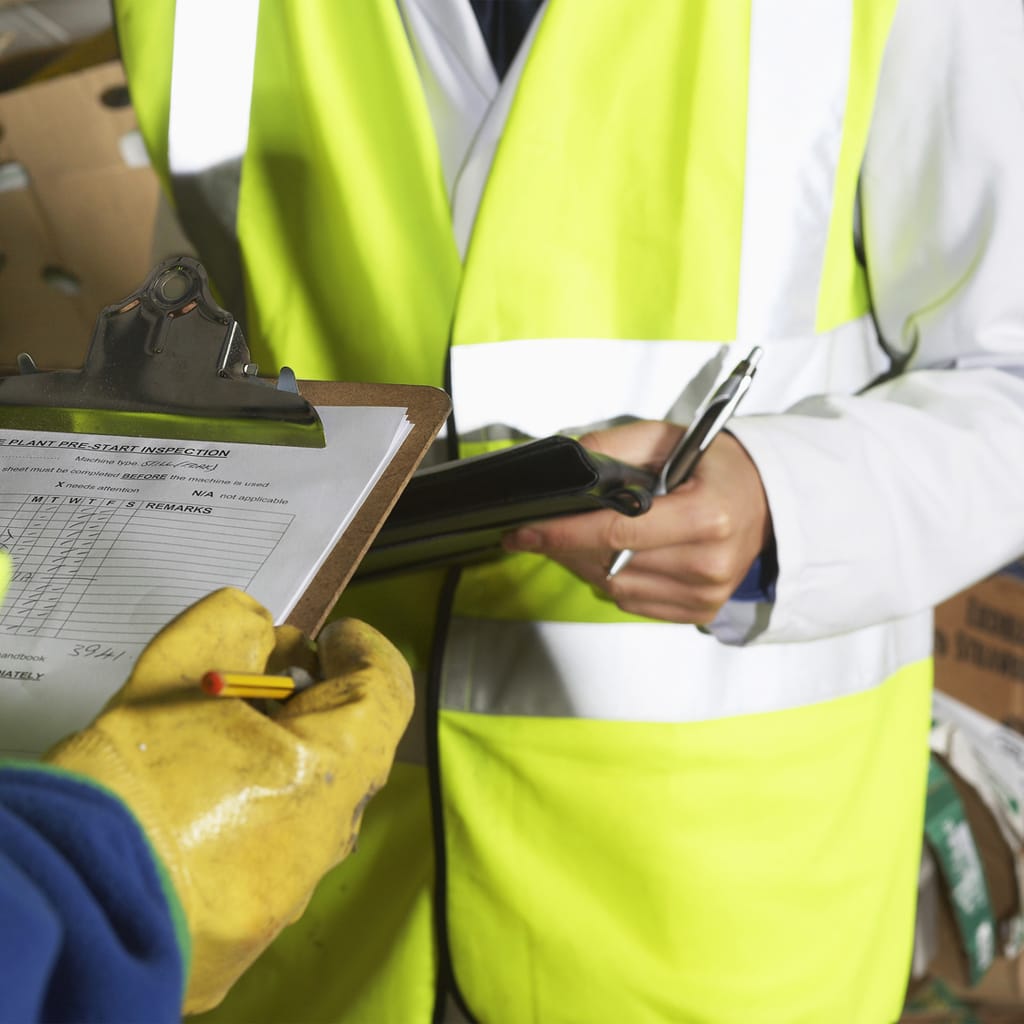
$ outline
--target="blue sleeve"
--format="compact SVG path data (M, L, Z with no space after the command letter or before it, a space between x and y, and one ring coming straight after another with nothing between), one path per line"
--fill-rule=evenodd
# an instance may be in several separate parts
M144 835L127 808L106 791L78 777L42 766L0 763L0 1021L37 1022L180 1022L187 940L182 934L178 904Z
M774 602L778 571L778 562L774 539L772 539L754 562L730 600L746 602Z

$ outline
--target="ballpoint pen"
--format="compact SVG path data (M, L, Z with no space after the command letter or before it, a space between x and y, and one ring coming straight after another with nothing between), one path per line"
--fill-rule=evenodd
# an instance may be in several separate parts
M655 496L667 494L689 478L706 450L731 417L750 386L763 351L759 346L754 346L745 359L741 360L711 396L705 401L703 411L678 441L666 459L653 492ZM606 578L612 578L628 564L634 554L632 550L624 549L615 556Z

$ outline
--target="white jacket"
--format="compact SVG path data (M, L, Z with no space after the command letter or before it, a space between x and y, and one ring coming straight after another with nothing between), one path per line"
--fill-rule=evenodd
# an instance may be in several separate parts
M1017 0L901 0L884 62L860 185L860 222L878 328L890 349L914 371L855 396L816 394L781 410L775 404L788 389L769 353L731 428L754 459L768 494L781 564L775 601L769 610L730 603L711 628L725 642L805 642L908 616L930 607L1024 553L1024 480L1019 453L1024 452L1024 13ZM541 12L503 83L498 82L468 2L449 5L400 0L435 123L459 245L465 250L488 169ZM815 0L791 0L787 17L754 18L753 31L780 33L767 49L806 63L809 83L827 75L830 55L817 47ZM814 105L814 93L774 95L768 73L751 93L751 102L784 104L793 132L801 130L802 107ZM764 159L765 189L798 187L770 166L782 139L751 139L751 160ZM684 381L670 381L635 415L662 416ZM493 396L480 397L480 424L460 408L460 431L467 432L495 417ZM762 228L765 245L784 244L767 222ZM528 424L536 434L570 425L553 422ZM946 299L928 309L921 298L939 289ZM537 409L559 407L537 393ZM750 283L768 296L770 283Z

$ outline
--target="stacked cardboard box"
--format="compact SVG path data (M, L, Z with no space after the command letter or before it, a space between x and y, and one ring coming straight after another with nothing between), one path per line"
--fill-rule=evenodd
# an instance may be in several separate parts
M1021 921L1020 880L1024 875L1024 680L1024 561L1018 561L939 606L935 618L935 713L938 726L933 743L953 758L949 766L960 794L984 869L996 916L1004 930L999 938L1000 951L991 967L974 986L968 982L964 944L956 929L947 892L940 902L937 955L930 966L929 976L948 984L950 991L983 1005L1016 1006L1024 1021L1024 961L1018 951L1021 936L1007 935L1005 929Z
M1005 569L944 603L936 612L936 688L993 719L1019 732L1024 731L1024 564L1023 560L1009 565Z

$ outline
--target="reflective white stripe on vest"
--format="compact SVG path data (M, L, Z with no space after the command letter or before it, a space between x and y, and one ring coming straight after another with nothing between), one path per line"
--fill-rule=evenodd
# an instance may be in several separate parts
M172 174L193 174L239 159L246 151L254 69L259 0L176 0L168 141L168 161Z
M814 643L753 645L745 648L728 647L691 626L638 623L610 624L453 620L447 645L441 706L445 709L485 714L583 718L614 721L695 722L792 709L862 692L877 686L901 667L930 656L932 639L932 616L927 614Z
M823 3L819 0L775 0L770 4L752 3L742 251L737 335L740 340L759 343L765 333L785 336L812 331L816 322L817 300L832 211L835 173L839 160L848 87L852 31L852 3ZM801 67L801 74L793 75L792 67ZM822 125L832 128L824 135Z
M721 356L723 346L717 342L648 340L576 339L537 339L453 346L451 353L452 390L459 433L466 434L500 423L528 435L541 436L623 415L661 419L687 385L709 362ZM825 334L760 340L766 351L756 380L743 402L742 413L781 411L810 394L855 392L888 368L888 359L878 343L870 317L863 317ZM724 365L727 369L748 351L745 345L726 346ZM680 419L689 419L684 408Z

